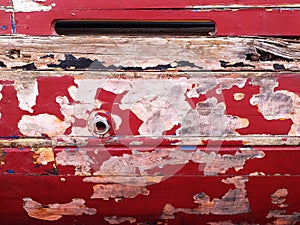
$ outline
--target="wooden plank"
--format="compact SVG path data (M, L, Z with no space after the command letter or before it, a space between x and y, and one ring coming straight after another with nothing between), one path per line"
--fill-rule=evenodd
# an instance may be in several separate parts
M12 38L3 36L0 39L0 59L3 69L22 68L25 70L48 70L65 69L74 70L143 71L211 71L215 70L220 71L266 71L299 71L300 53L300 43L299 39L264 38L233 38L229 37L217 38L179 37L165 36L161 37L145 36L115 36L63 37L23 37L17 36Z
M246 145L299 145L299 73L245 72L128 72L70 71L2 71L1 91L2 97L0 104L2 117L0 121L2 129L0 135L4 137L33 137L46 138L37 140L32 139L6 140L0 141L3 147L12 145L25 146L61 145L65 146L100 145L125 145L129 146L142 145L155 147L161 145L208 145L215 142L220 144L241 146ZM107 130L97 127L99 121Z
M176 224L297 224L300 220L299 204L300 112L299 39L263 38L244 38L146 37L111 36L91 37L54 37L0 36L0 43L0 161L1 203L0 212L2 224Z
M93 186L102 185L104 190L109 189L109 184L82 182L83 177L64 176L60 177L54 176L34 176L6 175L0 177L1 182L7 184L1 186L1 191L5 194L1 200L1 209L2 221L9 225L12 220L16 224L63 224L75 222L81 224L114 224L123 220L125 224L149 223L172 224L199 224L216 223L237 224L241 223L278 224L278 223L295 224L299 221L299 206L297 201L298 197L299 176L251 176L247 177L237 176L233 177L223 176L204 177L200 176L185 176L173 177L166 181L155 185L148 185L145 192L141 193L136 192L136 198L115 198L114 193L106 192L108 199L98 198L90 198L93 194ZM114 184L115 194L118 194L118 185ZM168 189L168 195L163 191ZM234 201L235 205L227 202ZM14 196L13 200L8 196Z

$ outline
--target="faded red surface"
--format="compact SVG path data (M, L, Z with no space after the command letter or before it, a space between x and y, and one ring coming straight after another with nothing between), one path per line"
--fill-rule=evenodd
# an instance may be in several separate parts
M220 36L233 35L253 35L276 36L295 36L300 35L300 29L298 21L299 15L299 2L295 1L249 1L240 2L227 0L220 1L214 0L200 1L183 1L179 2L174 0L162 1L153 0L145 2L141 1L87 1L81 0L75 1L59 1L54 0L43 2L34 2L29 8L25 8L17 1L15 5L21 6L14 10L12 22L16 24L13 33L33 35L51 35L55 34L54 27L55 20L126 20L143 21L148 20L153 21L170 20L168 21L197 20L210 20L216 23L216 34ZM1 32L1 34L5 34L11 31L10 26L12 25L7 25L8 29ZM249 8L238 9L242 7L251 7ZM213 7L207 9L204 7ZM5 1L2 5L6 5Z
M218 141L214 139L214 125L208 122L205 126L213 131L203 130L200 123L203 141L195 143L197 131L188 130L186 135L181 136L189 113L178 124L159 132L166 135L158 138L150 132L157 132L154 124L150 125L154 130L141 129L152 119L144 120L138 111L148 96L141 90L141 96L134 100L135 95L130 95L140 88L134 83L144 78L110 78L104 86L99 81L99 87L93 85L95 77L89 83L95 101L92 109L81 97L83 85L89 79L70 75L66 72L62 77L36 77L27 84L26 88L36 87L38 91L35 100L23 94L20 84L12 80L1 81L2 89L0 131L3 140L9 140L11 147L1 147L0 179L2 180L0 213L5 224L113 224L117 223L126 224L221 224L256 223L260 224L286 222L283 224L295 224L299 222L299 199L298 195L300 150L297 140L297 135L298 119L290 110L297 112L299 99L298 89L299 78L298 74L281 74L259 78L245 78L215 77L216 83L210 87L216 91L207 91L204 97L190 97L192 89L201 84L194 76L190 85L184 92L177 92L178 87L185 88L187 78L165 78L159 74L158 79L177 93L176 100L181 101L182 96L190 112L197 110L199 116L210 114L214 115L217 106L225 105L225 109L216 114L220 120L224 120L225 128L219 127L223 134ZM90 116L95 111L106 118L111 126L110 131L102 137L76 132L75 128L87 129L90 125L80 115ZM76 119L58 133L52 134L56 122L41 120L39 125L27 119L46 114L49 119L56 116L58 124L69 121L70 115ZM152 103L154 108L160 103L160 98L168 103L162 96L164 89L153 89ZM32 131L41 143L29 147L30 141L23 140L18 137L29 137ZM175 106L161 105L159 120L169 111L173 111ZM26 96L31 109L25 109L24 103ZM135 101L129 110L125 108L127 102ZM156 81L144 79L145 86ZM273 104L281 104L282 109L277 112L278 108ZM119 116L121 123L116 120L114 114ZM72 87L79 91L75 96ZM67 105L63 104L60 99L68 101ZM282 113L282 117L277 118L277 113ZM149 115L157 115L149 110ZM271 106L268 99L273 99ZM273 143L271 138L278 138ZM85 114L77 114L80 110ZM269 111L265 111L265 104ZM180 114L180 107L176 113Z
M177 73L160 72L139 74L139 72L116 72L62 71L61 64L52 71L13 71L4 78L0 75L0 204L1 224L208 224L214 225L257 224L295 225L300 222L299 174L300 148L300 72L252 72L245 75L241 72L222 74L212 71ZM163 21L210 20L216 23L216 35L223 36L261 35L266 36L300 36L300 2L272 0L267 2L258 0L232 1L225 0L187 1L164 0L140 1L88 1L84 0L68 1L15 1L0 1L1 12L0 34L55 35L54 24L56 20L94 20ZM109 126L108 131L100 134L102 126ZM14 60L12 48L12 53L4 56Z

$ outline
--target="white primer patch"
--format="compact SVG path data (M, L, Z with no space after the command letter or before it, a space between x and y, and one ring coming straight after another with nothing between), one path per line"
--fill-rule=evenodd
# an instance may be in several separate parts
M36 105L36 98L38 95L39 94L38 89L38 84L36 80L24 81L16 80L14 83L14 87L17 92L17 96L19 103L19 105L20 109L33 113L33 111L32 107Z
M65 121L61 121L60 119L53 115L47 114L40 114L36 116L31 116L25 115L21 117L23 118L19 121L18 126L19 129L22 134L28 136L41 136L45 134L49 136L63 135L65 131L70 125L71 124Z
M43 5L37 2L38 1L28 0L12 0L14 9L14 12L31 12L46 11L50 11L55 5L55 3L54 3L50 5Z

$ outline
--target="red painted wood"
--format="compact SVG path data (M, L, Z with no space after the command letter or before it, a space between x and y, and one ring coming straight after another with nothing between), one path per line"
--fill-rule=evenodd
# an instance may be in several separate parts
M12 30L12 23L13 17L12 19L12 14L7 12L1 11L0 12L0 35L12 34L10 33L14 32Z
M298 163L300 160L300 146L257 146L250 149L253 151L263 151L265 155L263 158L249 159L241 170L237 171L232 168L227 171L225 175L232 176L247 176L252 173L260 172L266 175L282 174L299 175L299 170ZM26 147L22 147L18 148L7 148L4 150L5 158L4 163L0 168L0 177L4 174L31 175L54 175L65 176L74 175L74 166L67 166L57 165L57 173L56 175L53 165L54 162L50 162L46 165L35 163L36 154L34 153L34 149ZM86 146L84 147L74 147L66 148L60 147L54 148L55 156L62 151L66 151L75 153L79 151L85 151L89 157L94 159L94 164L92 167L92 172L97 171L104 161L113 156L121 156L125 154L132 154L133 149L146 152L155 151L144 146L131 148L129 147L107 147L97 148L99 153L95 154L95 146ZM173 167L169 166L160 169L160 173L165 175L171 178L173 176L187 176L191 175L196 176L203 176L203 168L199 168L199 164L189 162L189 163ZM213 150L216 154L225 155L234 155L242 152L243 146L229 146L223 145L218 148L214 148ZM193 150L185 150L185 147L177 147L177 149L187 153L197 151L195 150L203 151L209 154L211 152L207 148L198 146ZM165 151L163 150L174 149L170 146L158 146L154 150ZM150 170L149 175L155 175L156 171L151 174Z
M193 208L197 206L193 202L192 196L197 193L204 192L213 198L221 198L229 189L234 188L221 182L224 176L204 177L199 176L195 177L174 177L159 184L155 185L151 185L147 187L150 191L149 196L139 196L134 199L124 199L120 202L116 202L112 199L107 201L98 199L89 199L92 192L92 184L82 182L82 177L75 177L71 176L67 177L65 182L61 182L60 177L54 176L33 176L11 175L4 175L0 177L0 182L6 185L1 185L0 189L1 193L1 206L0 211L2 223L7 225L14 224L30 224L34 225L45 224L108 224L103 217L108 216L128 216L136 218L137 222L167 222L159 219L163 208L166 203L170 203L176 207L187 208ZM249 222L262 224L273 223L274 218L267 219L266 216L270 210L279 210L280 208L272 204L270 196L277 190L283 188L287 188L289 192L286 202L289 206L287 214L299 210L298 189L300 182L299 176L283 176L279 177L249 177L247 184L247 197L250 199L251 213L235 215L189 215L182 213L177 213L175 219L168 220L167 223L172 225L185 224L206 224L210 222L231 221L235 224L245 222ZM69 202L74 198L81 198L86 200L85 206L97 209L97 215L69 216L63 216L60 220L49 222L30 218L22 208L23 204L22 199L27 196L45 205L50 204L57 203L61 204ZM184 192L181 190L184 186ZM168 190L167 194L164 190Z
M229 6L252 6L256 7L265 6L288 5L295 5L300 3L299 0L271 0L267 1L263 0L200 0L186 0L182 1L172 0L147 0L149 1L133 0L130 1L122 0L98 1L96 0L91 1L79 0L70 1L66 0L48 0L44 2L41 1L39 4L47 6L47 5L56 4L53 8L55 10L63 9L68 10L81 9L85 10L90 9L98 10L99 9L121 9L119 10L128 9L163 9L186 8L194 6L209 6L207 5L216 6L222 5Z
M210 20L216 23L216 35L222 36L231 35L237 36L248 35L281 36L300 36L300 30L299 20L300 14L299 6L297 1L284 1L274 0L270 2L249 0L240 2L234 1L220 1L214 0L200 1L176 1L172 0L164 1L117 1L75 1L77 2L51 0L50 1L35 3L39 6L47 6L51 8L47 9L41 9L37 8L24 12L21 10L15 12L17 33L21 34L36 35L54 35L55 33L53 26L56 20L132 20L136 21L153 20L169 20L173 21L184 20ZM229 7L234 7L234 10L230 9L222 9L222 6ZM201 7L209 7L213 9L201 10ZM252 9L243 9L243 7L249 7ZM200 9L194 8L196 6L200 6Z
M267 11L264 9L250 9L238 11L223 11L197 12L197 10L139 10L79 10L75 9L73 10L44 12L24 13L16 13L17 29L17 33L32 35L51 35L55 34L54 27L54 21L57 20L126 20L142 21L147 20L153 21L162 20L172 21L185 20L210 20L215 22L216 26L216 34L220 36L232 35L233 36L258 35L267 36L300 36L300 25L299 20L300 14L300 10L279 10ZM39 23L32 23L32 21L39 21Z

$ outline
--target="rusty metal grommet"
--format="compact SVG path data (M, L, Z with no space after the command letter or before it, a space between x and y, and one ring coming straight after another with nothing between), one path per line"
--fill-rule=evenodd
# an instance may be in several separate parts
M88 121L88 126L89 130L93 135L102 137L107 134L109 133L110 129L110 125L106 117L102 116L101 115L99 112L92 112Z

